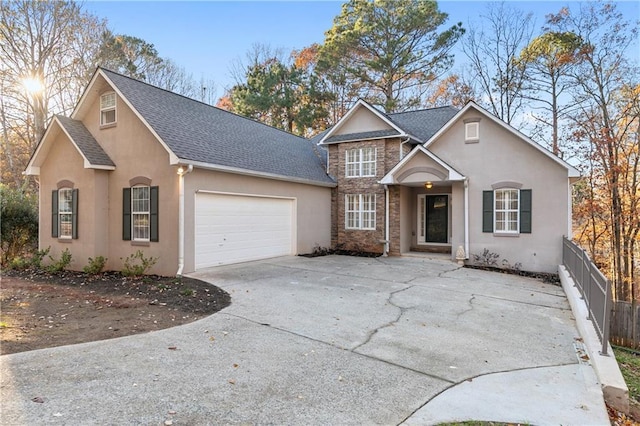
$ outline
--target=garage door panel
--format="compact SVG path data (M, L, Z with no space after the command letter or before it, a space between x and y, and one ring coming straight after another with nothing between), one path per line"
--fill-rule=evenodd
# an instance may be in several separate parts
M212 266L241 262L285 255L294 254L293 229L294 224L293 219L294 201L290 199L233 195L200 193L196 195L195 240L195 264L196 269Z

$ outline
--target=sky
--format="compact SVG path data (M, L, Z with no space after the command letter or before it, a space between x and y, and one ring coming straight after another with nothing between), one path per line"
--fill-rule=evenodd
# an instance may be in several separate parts
M334 17L340 13L342 1L296 1L88 1L84 3L85 10L108 21L108 26L115 34L124 34L141 38L154 45L161 57L169 58L182 67L197 80L215 81L217 97L224 95L224 89L235 84L231 72L233 63L243 59L252 46L257 43L267 44L273 48L281 48L288 53L292 50L323 42L325 31L331 28ZM440 10L449 14L449 26L460 21L465 28L480 21L479 15L486 9L486 2L446 0L438 2ZM558 12L562 6L577 7L577 2L521 0L512 0L511 4L527 12L532 12L538 29L543 25L545 15ZM640 1L617 1L618 8L629 19L640 20ZM456 51L456 62L463 60L461 52Z

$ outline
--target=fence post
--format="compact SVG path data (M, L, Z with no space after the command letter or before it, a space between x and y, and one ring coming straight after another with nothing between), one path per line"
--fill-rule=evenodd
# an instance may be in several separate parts
M604 356L609 356L608 352L608 348L610 332L611 305L612 300L611 295L611 283L609 279L606 279L605 283L604 313L604 319L602 327L602 350L600 354Z

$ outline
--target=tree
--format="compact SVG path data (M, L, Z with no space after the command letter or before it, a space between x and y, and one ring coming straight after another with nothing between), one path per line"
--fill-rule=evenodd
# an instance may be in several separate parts
M639 297L636 277L638 240L640 229L639 211L640 205L639 162L638 155L640 132L640 71L637 64L629 63L628 50L638 36L638 24L627 22L612 3L599 4L589 3L580 7L578 13L572 13L567 7L548 17L548 24L556 31L573 33L583 41L577 55L579 64L571 74L575 84L572 94L576 109L570 116L575 128L576 152L591 169L589 175L594 192L591 203L600 202L602 210L607 212L607 225L590 224L594 228L605 229L608 242L597 247L609 260L610 268L608 272L613 281L617 298L621 300L634 300Z
M551 116L550 122L540 115L533 115L536 119L551 128L551 150L556 155L560 155L559 140L559 121L572 106L571 102L563 105L560 101L560 97L570 88L571 81L568 77L571 67L577 63L577 53L581 45L581 40L576 34L569 32L558 32L548 31L534 39L522 50L518 59L520 66L528 69L526 82L524 86L524 97L535 101L542 105L542 110Z
M323 89L319 80L314 76L306 73L294 64L288 65L275 58L271 58L264 62L256 64L247 69L246 81L233 87L228 94L235 112L258 120L275 127L302 135L306 135L322 124L322 120L327 117L327 112L322 103L328 95Z
M533 32L532 13L526 14L503 3L490 3L486 14L482 15L489 28L470 23L471 29L462 44L464 52L469 60L473 79L477 84L477 89L482 95L483 102L492 113L507 123L511 124L522 109L522 92L526 77L526 67L519 67L516 60L522 48L528 44Z
M461 22L439 33L439 28L446 22L448 15L439 11L436 1L426 0L351 0L342 6L342 11L334 20L333 27L325 33L325 41L320 50L319 68L321 73L327 72L338 86L356 82L357 86L351 89L374 105L380 105L387 112L399 111L419 105L429 83L452 67L453 59L450 50L464 32Z
M466 82L462 76L455 74L451 74L437 83L431 91L427 94L425 106L430 107L453 106L461 109L468 101L479 99L472 84Z
M2 91L2 99L0 103L0 124L2 128L2 165L4 182L10 182L16 187L21 187L23 178L21 173L36 145L44 133L47 121L52 113L67 113L73 108L86 81L94 67L93 59L99 47L99 35L105 30L105 23L94 16L83 12L79 3L66 1L46 2L21 0L0 3L0 87Z

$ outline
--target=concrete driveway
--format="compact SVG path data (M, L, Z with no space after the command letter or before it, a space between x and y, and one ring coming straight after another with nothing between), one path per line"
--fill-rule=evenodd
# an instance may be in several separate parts
M1 356L1 424L142 424L146 425L265 424L434 424L444 421L471 419L539 424L609 424L601 392L591 365L579 358L583 351L572 315L561 287L531 279L458 267L451 262L416 258L364 258L330 256L314 258L288 257L212 269L192 275L223 288L232 295L232 305L221 312L191 324L162 331L99 342ZM31 401L35 397L43 398L44 404Z

